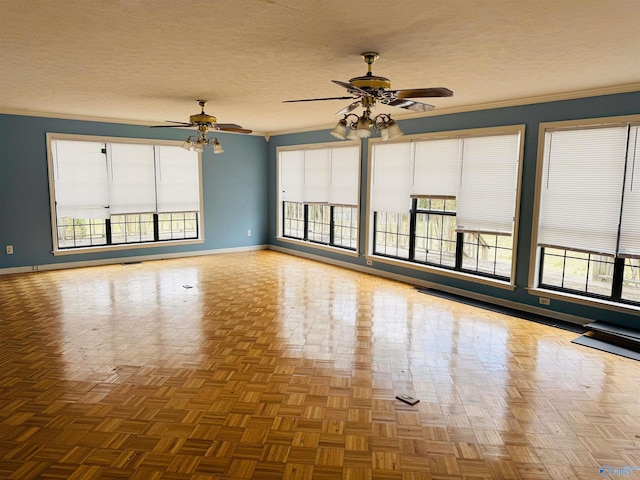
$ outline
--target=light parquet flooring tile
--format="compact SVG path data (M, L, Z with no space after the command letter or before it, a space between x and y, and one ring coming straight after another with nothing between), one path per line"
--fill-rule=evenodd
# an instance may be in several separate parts
M600 478L599 466L640 466L640 363L571 344L576 334L418 292L408 285L270 251L257 251L118 265L0 276L0 478L24 480L37 479L303 480L572 479ZM411 407L394 398L408 392L421 402ZM637 469L629 478L640 478Z

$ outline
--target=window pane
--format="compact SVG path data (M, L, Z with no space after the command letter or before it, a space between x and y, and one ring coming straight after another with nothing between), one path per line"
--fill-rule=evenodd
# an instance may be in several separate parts
M402 214L382 212L376 212L376 224L374 253L396 257L405 259L409 259L409 222L410 224L409 214Z
M334 209L334 239L333 244L339 246L352 249L357 249L357 239L358 225L357 208L353 207L346 207L336 206Z
M129 214L125 215L112 215L110 220L112 240L112 244L135 243L154 241L153 219L153 214Z
M174 213L164 213L158 215L159 240L163 240L184 239L197 238L197 212L176 212Z
M633 259L629 258L625 260L624 277L622 292L622 298L629 301L640 302L640 259Z
M456 220L455 216L432 213L427 214L419 212L416 216L415 260L431 264L455 267L456 237ZM444 206L443 200L432 200L432 205L436 202L443 202L435 205L442 207Z
M308 240L321 243L330 243L330 206L326 205L320 205L317 204L313 205L309 205L308 234Z
M559 249L546 248L544 252L543 275L542 284L582 292L608 296L611 296L614 262L613 257L583 252L576 252Z
M105 219L80 219L68 217L61 217L57 219L58 247L61 248L84 247L88 246L105 245L107 244L105 223Z
M511 235L488 234L464 233L462 268L468 270L506 278L510 278L511 274L512 256L512 239Z
M300 239L304 239L304 204L295 202L284 202L283 235L286 236Z

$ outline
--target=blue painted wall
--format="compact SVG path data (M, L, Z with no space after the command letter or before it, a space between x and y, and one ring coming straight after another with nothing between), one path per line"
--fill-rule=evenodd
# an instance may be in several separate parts
M142 126L10 115L0 115L0 268L20 267L123 257L201 251L268 244L267 207L268 186L267 181L266 140L262 137L220 133L216 135L224 145L225 153L214 156L209 148L203 155L204 244L142 248L86 254L55 256L51 253L52 243L46 147L46 132L134 138L184 140L188 134L187 130L173 129L155 129ZM5 254L5 245L13 245L15 254ZM248 229L252 230L252 237L247 236Z
M530 242L534 200L534 193L539 123L548 122L640 114L640 92L620 94L502 108L436 116L400 121L399 125L405 134L413 134L521 124L526 124L524 150L522 188L516 267L516 289L512 292L481 284L381 263L374 263L374 267L380 270L449 286L484 295L502 298L520 304L539 307L538 297L528 294L526 289L529 275ZM269 226L270 244L364 266L367 262L363 256L356 258L338 253L280 242L276 238L276 148L280 146L300 145L336 141L327 130L277 136L272 137L269 143ZM640 328L640 315L621 314L606 310L554 300L547 309L586 318ZM367 195L367 161L368 147L366 139L362 147L361 203L363 206ZM362 211L360 222L361 230L360 251L364 253L364 229L366 212Z
M204 244L165 247L143 248L90 254L53 256L52 248L45 132L138 138L184 140L186 131L177 129L157 129L141 126L9 115L0 115L0 269L5 268L136 256L200 251L271 244L364 266L366 259L277 241L276 236L276 147L335 141L328 130L273 136L268 144L263 137L218 134L225 148L225 154L215 156L208 150L203 156L204 230ZM539 123L545 122L640 114L640 92L436 116L400 121L401 128L407 134L423 133L526 123L518 253L516 261L516 290L512 292L454 278L378 263L374 267L385 271L449 286L530 306L539 306L538 297L527 294L531 227ZM619 314L611 311L554 300L549 310L640 328L640 315ZM362 141L361 204L367 197L367 141ZM4 245L14 245L15 255L5 255ZM366 212L361 211L360 227L363 233ZM364 234L359 249L364 253ZM247 229L252 229L252 237L247 237Z

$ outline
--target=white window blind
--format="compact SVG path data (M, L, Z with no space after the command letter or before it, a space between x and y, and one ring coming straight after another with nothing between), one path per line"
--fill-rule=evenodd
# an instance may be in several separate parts
M305 161L304 156L304 150L296 150L294 151L284 151L280 152L280 167L279 171L280 177L280 184L281 200L288 202L304 202Z
M157 209L159 213L200 211L199 155L195 152L172 146L157 146L157 167L156 171L157 185Z
M133 144L122 144L114 143L107 146L110 170L109 175L109 202L111 214L144 213L154 213L156 209L156 194L154 149L153 145Z
M632 126L630 130L627 158L626 178L625 182L619 250L619 255L623 257L631 257L640 258L640 126Z
M459 177L460 151L461 139L444 139L442 140L419 141L414 143L414 157L412 195L451 196L457 196Z
M520 134L511 134L464 138L463 143L460 183L456 205L457 211L457 230L462 231L471 231L505 233L512 234L515 210L520 139Z
M331 191L329 201L334 205L357 206L359 202L360 154L360 148L357 146L331 148Z
M341 147L315 148L282 151L279 155L279 166L281 201L307 203L323 203L358 206L360 151L358 146Z
M313 149L305 150L304 169L304 201L307 203L328 203L330 195L331 175L331 163L330 150L327 148Z
M546 132L540 208L538 241L540 245L588 251L612 255L616 254L616 248L624 175L627 129L626 124L612 127L592 128Z
M411 142L406 142L396 143L374 144L372 148L372 180L371 207L372 211L394 213L409 213L411 206L410 196L411 190Z
M95 142L53 140L51 144L54 173L54 184L56 207L56 214L58 218L67 217L88 219L109 218L109 193L106 154L102 152L105 147L105 143Z

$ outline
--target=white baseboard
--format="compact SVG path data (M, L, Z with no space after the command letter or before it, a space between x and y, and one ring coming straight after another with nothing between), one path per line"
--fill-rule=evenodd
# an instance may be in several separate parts
M574 324L585 325L593 320L586 318L554 311L501 298L477 293L457 288L434 282L431 282L408 276L393 273L373 268L295 250L286 249L278 246L270 245L268 249L284 253L294 255L329 264L402 282L410 285L428 288L468 298L479 301L550 318Z
M268 249L268 245L257 245L246 247L238 247L222 249L205 250L186 252L166 253L160 254L131 256L96 260L58 263L5 268L0 269L0 275L64 269L116 264L180 258L198 256L228 253L244 252Z

